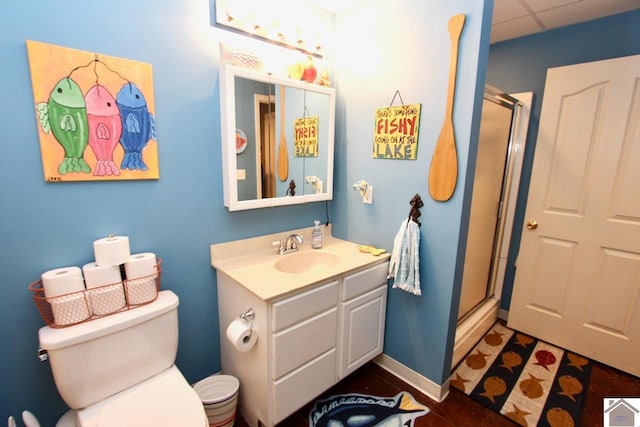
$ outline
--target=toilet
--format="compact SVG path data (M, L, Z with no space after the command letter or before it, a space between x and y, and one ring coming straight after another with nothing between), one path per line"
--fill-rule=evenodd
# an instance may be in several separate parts
M63 399L71 409L57 422L56 427L86 427L90 426L117 427L163 426L168 427L208 427L208 420L200 398L174 364L178 345L178 322L177 309L180 301L173 292L165 290L159 292L156 300L146 305L65 328L42 327L39 331L39 342L42 349L46 350L57 389Z

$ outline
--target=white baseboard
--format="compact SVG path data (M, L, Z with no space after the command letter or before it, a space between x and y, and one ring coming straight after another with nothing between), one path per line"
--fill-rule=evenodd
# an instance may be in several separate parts
M425 377L402 364L385 354L381 354L372 361L389 372L417 389L424 394L436 401L441 402L445 399L449 392L449 379L442 385L437 384Z
M508 319L509 310L501 309L499 309L498 312L498 318L506 322Z

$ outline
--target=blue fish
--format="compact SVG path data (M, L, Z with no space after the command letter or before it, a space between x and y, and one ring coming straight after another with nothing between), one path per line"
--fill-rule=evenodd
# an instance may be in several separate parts
M119 109L122 123L122 133L120 142L125 152L121 165L121 169L141 170L145 171L148 169L142 158L142 152L148 143L150 139L156 139L155 130L155 121L153 115L149 112L146 100L144 95L134 83L128 82L120 89L116 97L116 102Z
M379 425L392 418L406 414L411 414L412 421L421 416L425 415L430 411L427 407L416 402L408 392L402 392L392 398L388 398L357 394L352 394L333 396L324 400L317 401L309 416L309 427L326 427L339 425L345 427L371 427ZM411 423L405 425L411 426Z

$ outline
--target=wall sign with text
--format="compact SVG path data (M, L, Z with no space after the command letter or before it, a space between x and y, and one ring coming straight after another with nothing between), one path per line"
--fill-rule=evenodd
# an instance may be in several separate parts
M294 155L297 157L318 157L318 128L319 116L313 116L311 117L299 118L294 120Z
M415 160L417 156L417 151L419 124L421 104L409 104L404 105L380 108L376 110L375 120L373 154L373 158Z

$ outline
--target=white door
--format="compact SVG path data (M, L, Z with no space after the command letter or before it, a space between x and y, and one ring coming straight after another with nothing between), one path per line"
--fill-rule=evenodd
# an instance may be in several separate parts
M640 375L640 203L640 55L549 69L547 77L520 250L516 264L516 275L508 322L511 327L635 375Z

